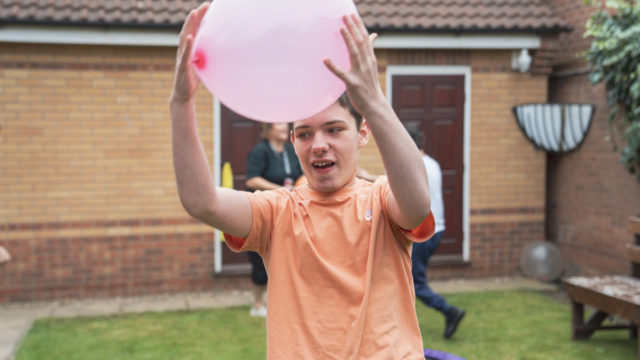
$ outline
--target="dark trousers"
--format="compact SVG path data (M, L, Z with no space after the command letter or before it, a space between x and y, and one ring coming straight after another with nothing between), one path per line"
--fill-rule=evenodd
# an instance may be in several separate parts
M267 273L264 265L263 260L259 254L255 252L248 251L248 256L250 261L252 265L252 270L251 277L253 284L257 285L262 286L266 285L268 281Z
M413 243L411 256L412 262L412 272L416 297L422 301L426 305L438 310L444 314L448 312L451 307L443 297L433 291L427 284L427 276L426 272L430 258L437 249L443 236L444 230L434 234L428 241L420 243Z

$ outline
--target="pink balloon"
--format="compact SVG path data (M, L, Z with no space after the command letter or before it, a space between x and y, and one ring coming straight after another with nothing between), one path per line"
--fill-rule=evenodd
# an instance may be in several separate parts
M210 92L229 108L246 117L265 122L289 122L313 116L330 105L345 91L345 84L325 67L323 60L328 57L344 70L351 68L348 51L339 29L343 26L342 15L358 12L352 0L214 0L201 22L193 47L193 59L195 71Z

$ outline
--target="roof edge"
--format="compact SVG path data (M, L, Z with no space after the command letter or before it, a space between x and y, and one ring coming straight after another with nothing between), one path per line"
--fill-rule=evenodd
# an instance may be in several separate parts
M444 28L404 27L366 26L370 31L380 33L385 32L389 33L391 32L404 33L411 32L440 33L533 33L537 34L546 33L556 33L573 31L573 26L560 26L537 28L521 28L517 29L501 28L481 28L477 27L467 28ZM45 20L28 20L6 19L0 19L0 26L5 25L31 25L52 26L83 27L104 27L121 28L170 29L180 29L183 23L178 24L172 23L148 23L126 22L84 22Z
M19 43L57 44L78 45L105 45L128 46L177 46L179 41L179 29L175 28L125 27L102 27L46 25L22 24L5 24L0 27L0 42Z
M0 19L0 27L7 25L18 25L41 26L81 27L104 28L106 27L111 28L130 28L153 29L175 29L180 30L183 24L161 23L147 23L125 22L83 22L63 21L47 20L49 21L39 20L27 20L5 19Z
M433 28L405 27L401 28L383 27L374 27L367 27L369 31L380 33L444 33L467 34L476 34L480 33L485 34L489 33L502 34L544 34L565 32L569 32L573 31L573 27L569 26L557 26L546 28L522 28L518 29L498 28Z

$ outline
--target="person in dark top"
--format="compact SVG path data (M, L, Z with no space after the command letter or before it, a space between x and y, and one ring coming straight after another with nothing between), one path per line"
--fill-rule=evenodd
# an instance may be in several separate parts
M246 186L250 191L261 190L272 190L283 186L293 190L295 183L303 174L301 167L292 145L289 141L289 128L286 123L262 124L261 135L263 140L252 149L248 156L246 178ZM249 251L249 258L252 265L252 281L254 285L254 303L249 313L253 316L266 316L266 309L263 299L263 295L268 278L262 259L257 253Z

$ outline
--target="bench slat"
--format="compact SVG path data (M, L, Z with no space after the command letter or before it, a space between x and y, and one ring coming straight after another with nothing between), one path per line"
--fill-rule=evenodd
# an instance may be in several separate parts
M569 277L564 279L565 283L586 288L590 288L607 295L625 298L634 303L640 307L640 279L621 275L610 275L608 276L593 276L589 277L579 276Z
M569 282L564 282L567 286L567 293L570 298L576 302L590 306L610 314L615 314L636 323L640 323L640 307L638 304L594 290L595 289L575 285Z
M637 235L640 235L640 217L630 217L629 219L628 226L628 230Z
M640 263L640 245L633 245L629 244L626 246L627 252L627 259L635 263Z
M583 277L576 276L563 279L568 296L572 301L572 336L573 340L590 338L594 331L607 329L630 328L632 336L638 337L640 347L640 333L637 329L637 324L640 324L640 216L629 217L628 228L634 235L633 245L627 245L627 257L632 263L631 277L627 276ZM631 326L623 325L601 325L610 314L618 315L632 322ZM588 321L584 323L584 309L585 305L595 308L597 310ZM640 360L640 348L638 358Z

